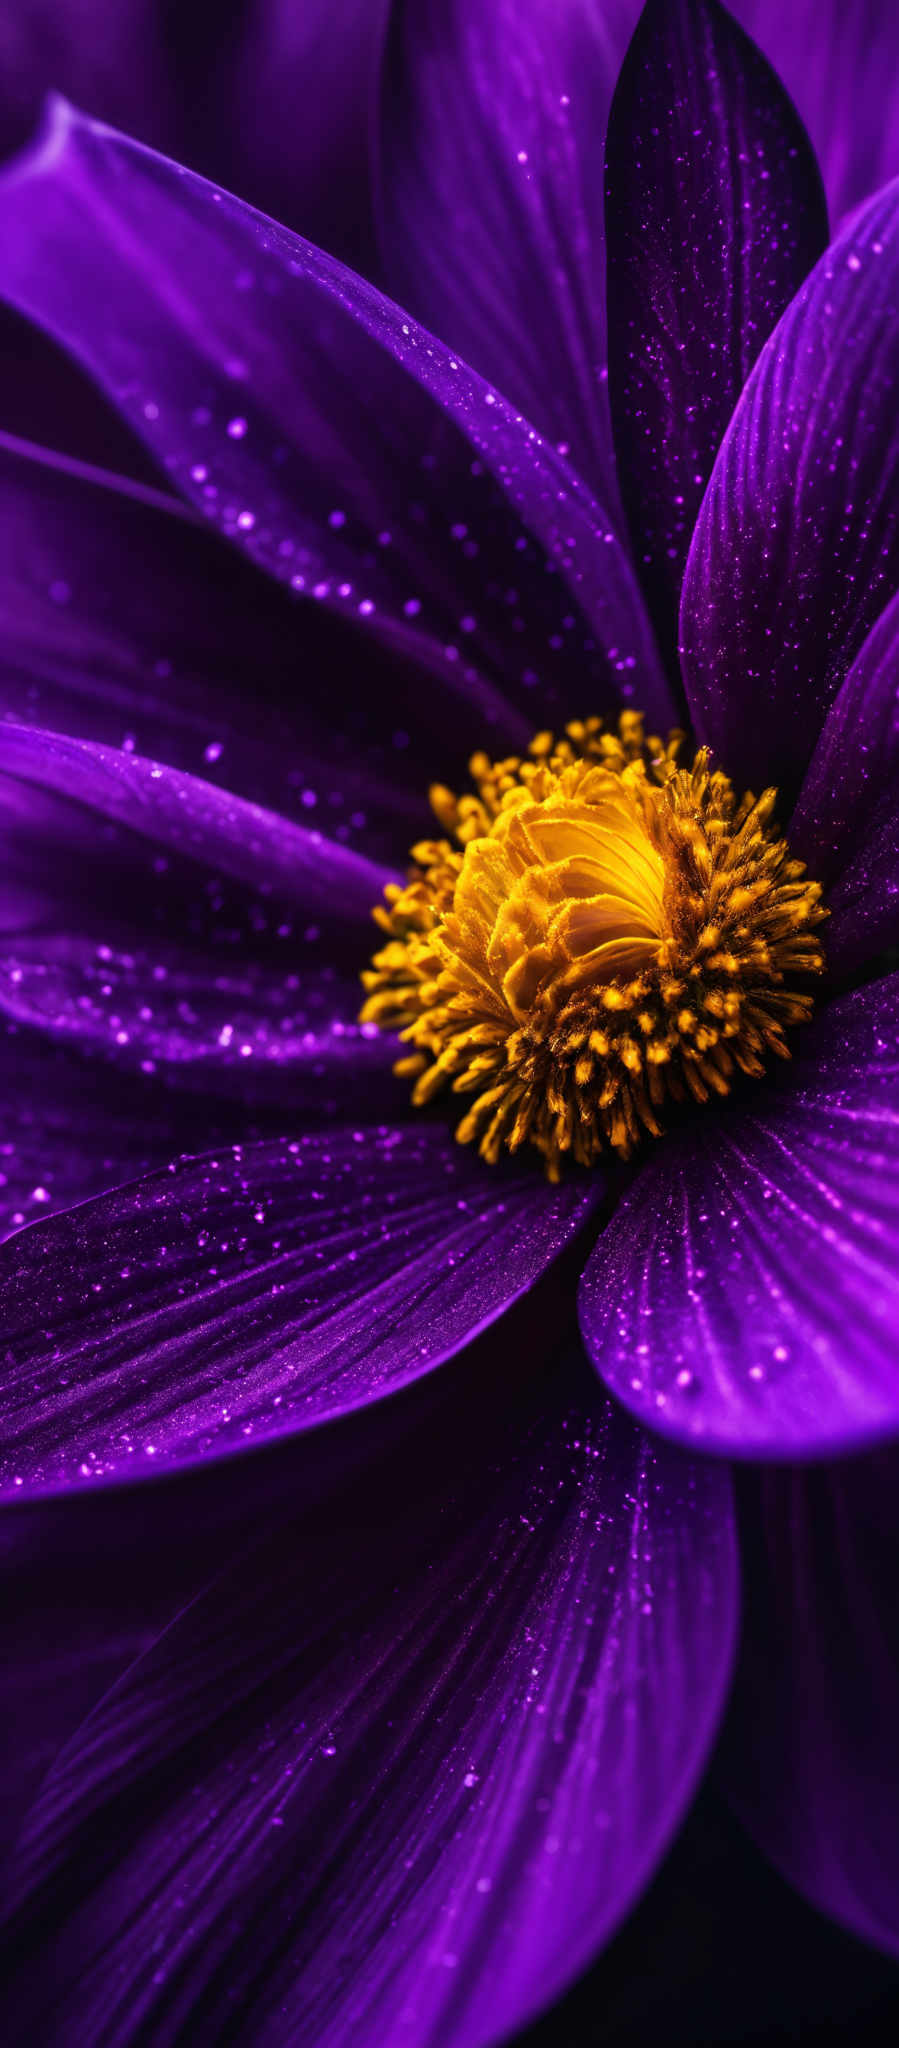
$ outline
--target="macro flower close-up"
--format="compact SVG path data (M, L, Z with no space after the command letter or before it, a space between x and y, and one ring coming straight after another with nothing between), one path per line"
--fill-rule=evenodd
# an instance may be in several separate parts
M494 2043L862 2037L899 2006L899 1793L891 1738L899 1696L895 1569L899 1456L899 93L890 7L645 0L341 0L338 7L248 7L196 36L127 6L110 40L89 14L59 6L50 74L38 8L0 41L1 665L0 1049L7 1106L0 1152L0 1485L5 1583L4 1983L12 2040L63 2048L222 2043L268 2048L491 2048ZM772 1961L724 2027L710 1956L718 1913L748 1974L764 1930L784 1915L787 1990Z

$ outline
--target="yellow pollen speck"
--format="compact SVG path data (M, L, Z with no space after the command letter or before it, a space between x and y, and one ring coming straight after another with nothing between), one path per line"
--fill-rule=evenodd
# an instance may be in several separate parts
M772 823L776 792L736 799L731 783L701 748L689 766L679 766L684 735L644 739L642 718L626 711L612 733L596 718L571 723L561 739L538 733L527 756L493 762L481 751L469 762L475 792L458 797L441 784L431 786L431 804L446 837L417 843L406 888L391 885L373 915L387 940L362 978L367 995L360 1017L400 1036L408 1048L395 1070L413 1081L413 1102L421 1106L443 1089L474 1097L456 1132L491 1161L527 1142L542 1151L550 1177L557 1178L564 1155L589 1166L610 1148L627 1157L644 1134L660 1135L664 1098L701 1101L727 1093L736 1072L759 1075L766 1053L789 1057L782 1033L811 1014L812 994L795 981L821 973L825 961L815 930L825 916L818 884L809 881Z

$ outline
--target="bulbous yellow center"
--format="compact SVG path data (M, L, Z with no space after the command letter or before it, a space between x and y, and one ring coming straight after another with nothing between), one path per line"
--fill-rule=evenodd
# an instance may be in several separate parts
M558 742L547 732L536 736L527 758L474 756L469 766L476 792L458 797L440 785L431 788L431 803L445 836L415 845L407 887L391 885L374 916L388 938L362 978L367 994L361 1018L398 1033L410 1048L395 1070L414 1079L413 1101L421 1106L444 1086L473 1099L456 1132L491 1161L529 1141L539 1148L554 1179L566 1153L588 1166L610 1148L627 1157L643 1134L659 1135L665 1098L704 1100L727 1092L736 1073L761 1074L767 1053L789 1057L784 1031L810 1014L813 995L795 982L823 970L820 889L790 855L773 822L775 790L737 800L730 782L701 749L688 767L679 765L684 735L645 740L641 716L627 711L611 733L598 718L572 723Z

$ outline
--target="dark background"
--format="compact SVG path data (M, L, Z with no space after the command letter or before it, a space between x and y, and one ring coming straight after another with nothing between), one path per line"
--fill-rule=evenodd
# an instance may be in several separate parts
M514 2048L590 2048L599 2043L628 2048L642 2044L795 2043L832 2047L899 2040L899 1969L807 1906L757 1851L716 1790L714 1766L677 1841L644 1898L598 1964L548 2016L518 2037Z

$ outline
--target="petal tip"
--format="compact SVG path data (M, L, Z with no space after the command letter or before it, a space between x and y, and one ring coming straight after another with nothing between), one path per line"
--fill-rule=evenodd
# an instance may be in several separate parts
M63 150L70 131L77 118L76 111L65 97L52 88L45 95L35 128L28 140L11 156L0 164L0 187L13 187L26 179L51 167Z

